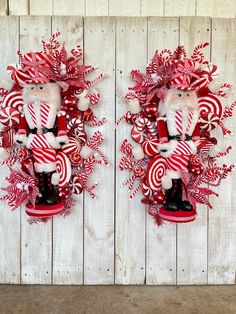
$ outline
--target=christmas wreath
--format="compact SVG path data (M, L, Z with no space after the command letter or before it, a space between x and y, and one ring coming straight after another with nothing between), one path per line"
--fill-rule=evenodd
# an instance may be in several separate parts
M219 139L221 134L225 136L231 134L230 130L225 127L224 121L232 115L236 102L227 106L223 106L222 99L226 98L231 88L230 84L218 82L218 67L206 60L201 50L209 44L205 43L196 47L190 57L188 58L184 47L180 46L173 52L167 49L156 51L151 61L147 66L144 74L138 70L131 70L131 77L136 85L129 88L129 92L125 95L128 111L117 121L117 125L123 120L132 126L131 133L132 143L125 138L120 147L122 155L119 166L120 170L129 172L129 176L124 185L128 185L131 200L140 189L143 195L142 203L146 204L149 213L154 219L157 224L161 224L164 220L174 222L189 222L195 220L197 214L196 203L205 204L210 208L209 195L217 195L210 187L217 187L234 168L234 164L228 166L219 160L230 152L231 146L223 148ZM214 133L216 129L218 133L217 139Z
M7 201L9 207L13 210L24 203L26 212L30 217L30 222L46 221L51 217L57 215L67 215L74 204L73 195L81 193L85 190L95 199L94 189L98 183L88 186L88 179L95 169L95 164L108 164L107 159L99 148L104 139L102 134L98 131L88 138L85 127L101 126L107 119L98 120L92 108L98 105L100 98L100 93L92 87L103 78L103 74L89 80L86 76L95 71L95 67L82 64L83 51L79 45L68 53L64 45L58 41L59 32L51 36L48 42L42 39L42 51L21 53L19 50L19 64L12 64L7 67L8 74L10 81L6 86L0 88L0 118L1 130L0 135L1 143L0 148L1 164L9 167L9 175L6 179L7 183L2 189L5 193L0 199Z

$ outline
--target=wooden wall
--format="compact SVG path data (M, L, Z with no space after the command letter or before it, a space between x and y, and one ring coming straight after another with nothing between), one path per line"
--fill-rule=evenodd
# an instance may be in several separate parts
M94 16L206 16L215 17L234 18L236 13L236 0L155 0L65 0L0 0L0 14L5 15L69 15Z
M214 208L208 212L204 207L199 208L198 219L192 223L178 226L171 224L157 228L146 213L138 195L133 201L129 201L127 190L120 187L126 176L116 168L120 157L119 146L122 139L128 136L130 129L124 123L114 132L114 122L125 110L121 98L130 84L129 73L132 68L144 69L156 49L168 48L173 49L180 43L184 43L189 52L200 42L209 41L212 45L206 50L207 56L219 65L224 79L236 85L236 44L235 40L236 20L200 17L123 17L117 18L103 17L17 16L0 17L0 76L4 79L6 65L17 60L16 50L39 49L41 33L48 35L60 29L63 33L62 40L66 40L68 47L78 44L83 45L85 52L84 62L99 65L101 70L108 73L108 78L99 83L98 88L103 96L102 104L97 109L97 115L108 117L108 122L101 128L106 137L103 148L110 162L110 167L98 170L93 177L99 181L96 200L91 200L87 194L78 197L78 205L72 214L65 219L57 218L44 225L29 225L23 208L12 212L2 202L0 208L0 283L45 284L140 284L156 285L165 284L171 285L192 284L233 284L235 280L236 256L236 195L234 194L236 179L235 173L220 187L220 197L213 202ZM235 149L227 161L234 161ZM235 124L232 119L229 124L235 132ZM236 138L231 136L234 145L236 148ZM1 168L1 178L5 174Z

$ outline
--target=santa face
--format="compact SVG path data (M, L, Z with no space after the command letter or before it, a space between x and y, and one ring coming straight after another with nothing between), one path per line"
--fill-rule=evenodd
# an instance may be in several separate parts
M57 107L58 108L60 107L61 99L60 87L55 83L46 83L44 84L28 84L23 90L23 98L25 103L33 103L37 101L42 102L50 103Z
M186 91L182 90L170 89L169 91L168 89L164 102L160 106L161 115L171 111L173 112L180 110L197 111L198 109L198 103L197 96L195 92L196 91Z
M59 85L55 83L47 83L45 84L28 84L23 90L23 98L24 102L23 111L30 129L37 128L53 128L55 123L56 117L61 105L61 93Z

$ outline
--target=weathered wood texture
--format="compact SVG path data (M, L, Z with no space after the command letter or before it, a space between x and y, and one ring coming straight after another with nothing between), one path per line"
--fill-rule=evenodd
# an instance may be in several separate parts
M21 282L25 284L30 284L34 283L39 284L50 284L52 275L52 220L47 224L37 224L31 225L28 223L28 219L22 207L21 224ZM41 49L41 34L45 34L47 37L51 35L51 17L36 17L26 16L20 18L20 51Z
M19 208L12 212L7 207L5 203L1 201L0 210L0 283L13 283L15 284L20 283L21 256L20 241L20 210ZM4 44L4 49L1 49L0 68L1 82L5 79L7 79L6 70L7 65L17 61L17 57L16 52L19 48L19 17L0 17L0 42ZM1 178L5 177L8 173L7 169L2 167L1 170ZM2 187L4 184L2 181Z
M127 178L127 173L121 173L117 168L116 183L116 242L115 253L116 257L115 261L116 265L116 284L143 284L145 280L145 211L138 198L130 200L128 192L126 188L120 187ZM144 69L147 62L147 18L129 18L125 17L117 20L116 33L116 116L119 117L127 110L121 97L126 92L127 88L130 83L129 74L132 69ZM121 155L119 149L121 142L130 132L130 128L123 123L116 131L116 141L117 163L120 159Z
M235 17L236 13L236 0L151 0L75 0L59 0L55 1L51 0L0 0L0 15L53 15L70 15L93 16L203 16L231 18Z
M151 217L147 213L146 235L147 233L146 242L146 276L147 284L176 284L176 224L167 224L166 226L158 228L154 225ZM148 59L151 59L156 49L160 50L166 48L173 50L178 45L179 37L179 18L174 18L150 18L148 21Z
M108 117L108 122L100 128L106 138L102 148L108 157L110 166L97 168L94 178L99 184L96 190L97 199L91 200L86 193L78 197L78 203L71 215L65 218L56 218L44 225L29 225L23 208L10 212L5 204L1 202L0 219L0 283L49 284L146 284L150 285L167 284L232 284L235 280L236 246L236 217L235 213L236 199L233 190L236 178L234 173L220 188L220 198L213 200L213 209L209 211L204 207L199 208L198 219L193 223L182 225L167 224L163 227L157 228L147 214L144 207L140 202L141 194L130 202L127 190L120 188L127 175L118 170L118 162L120 158L119 146L123 138L129 137L130 127L123 123L114 131L114 121L126 111L122 97L132 83L129 77L130 70L134 68L143 70L156 49L168 48L173 49L180 43L185 44L188 52L199 42L209 41L211 45L205 50L207 56L220 65L221 77L235 85L236 57L236 46L235 42L236 24L235 19L228 19L161 17L140 18L134 17L94 17L32 16L12 17L0 17L0 40L3 48L0 53L0 71L3 79L7 64L17 61L17 50L38 49L42 33L47 37L52 33L60 29L69 49L78 43L85 48L84 62L99 66L99 71L106 72L108 76L95 87L101 91L102 97L101 104L95 109L98 117ZM224 161L233 163L235 154L233 153ZM228 123L235 133L235 124L232 118ZM229 139L236 145L235 137ZM233 101L234 92L229 100ZM3 170L2 177L7 173Z
M83 284L83 226L84 228L83 219L83 194L76 196L76 200L78 204L71 214L65 219L64 217L60 218L54 218L53 221L53 282L55 284ZM80 17L54 17L52 19L52 34L58 31L62 31L62 40L66 42L66 47L69 49L73 48L77 45L83 46L83 19Z

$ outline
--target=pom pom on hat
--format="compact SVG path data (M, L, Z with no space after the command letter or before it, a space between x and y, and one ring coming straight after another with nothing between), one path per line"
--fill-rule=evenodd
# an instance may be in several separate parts
M141 146L137 146L139 147L134 148L132 151L133 154L135 159L138 160L140 160L144 158L144 154L143 150Z
M132 114L139 114L137 113L141 112L141 107L138 99L133 99L129 101L129 109Z
M76 93L75 96L78 100L78 106L77 106L80 111L86 111L89 107L90 102L89 98L86 98L88 91L86 90L84 90L81 94L77 95Z
M86 145L84 145L80 151L80 154L83 159L86 159L92 155L93 151L91 148Z
M170 189L172 186L172 180L169 176L165 175L161 178L161 181L163 189Z
M214 80L208 84L208 88L211 92L216 94L220 88L222 83L218 80Z
M54 185L58 185L60 178L60 177L59 173L55 173L57 172L53 173L51 179L51 183Z

